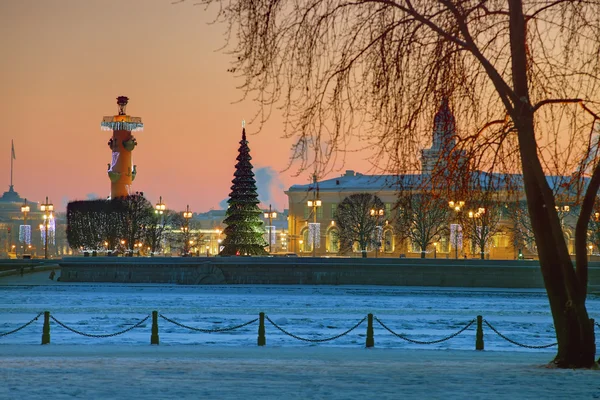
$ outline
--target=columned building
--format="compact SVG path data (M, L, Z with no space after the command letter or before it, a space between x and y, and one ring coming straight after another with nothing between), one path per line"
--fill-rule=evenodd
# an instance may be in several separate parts
M336 209L349 195L360 193L376 195L384 204L384 218L379 232L381 247L367 250L370 257L421 257L422 249L396 232L395 214L400 190L404 193L420 194L424 192L437 193L443 206L448 208L448 215L444 223L447 227L437 240L425 250L426 258L480 258L482 254L487 259L536 258L535 242L526 221L518 233L515 227L519 222L515 215L520 213L523 220L528 220L522 184L522 176L514 174L493 174L477 171L462 172L467 160L464 152L456 149L455 120L447 101L443 100L433 122L432 146L421 151L421 173L398 175L365 175L349 169L339 177L323 180L314 179L308 184L291 186L286 192L289 202L288 231L288 250L302 256L361 257L360 250L355 246L352 251L341 252L337 236L338 228L335 224ZM485 212L495 213L495 229L487 238L483 252L475 239L462 235L471 222L471 232L484 229L473 222ZM559 213L569 250L573 253L572 222L576 216L568 205L569 193L564 193L565 204L560 205ZM468 190L458 194L450 194L460 185L452 175L452 171L462 171L457 176L469 178ZM475 206L475 198L485 192L494 194L487 210L481 205ZM569 177L547 176L548 182L559 191Z

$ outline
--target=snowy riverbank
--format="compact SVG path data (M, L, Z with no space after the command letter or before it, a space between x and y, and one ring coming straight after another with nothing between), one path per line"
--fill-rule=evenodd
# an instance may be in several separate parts
M0 345L0 398L55 399L83 398L88 399L197 399L204 398L227 399L446 399L590 399L600 397L600 371L559 370L546 368L554 353L545 352L529 353L511 352L343 348L310 347L306 348L185 346L69 345Z

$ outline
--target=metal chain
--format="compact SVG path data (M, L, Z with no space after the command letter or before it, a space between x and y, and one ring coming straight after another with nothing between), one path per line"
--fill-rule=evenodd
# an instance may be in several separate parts
M206 333L212 333L230 331L244 327L258 321L258 318L236 326L226 328L208 329L204 329L191 327L178 322L171 319L161 314L159 314L160 317L167 321L180 327L194 331Z
M105 338L112 337L123 334L130 331L135 328L140 326L150 318L150 314L138 322L134 325L122 331L117 332L109 334L90 334L79 331L68 326L61 322L51 315L50 317L58 324L64 328L74 333L84 336L94 338Z
M31 320L20 327L8 332L2 333L0 333L0 337L6 336L17 332L23 329L33 323L33 322L38 320L38 318L45 312L40 312L38 315Z
M549 345L535 346L522 344L515 341L507 337L502 334L496 329L486 320L484 318L483 322L494 332L499 336L505 340L515 345L526 348L535 349L542 349L551 347L557 345L557 343L547 344Z
M349 333L355 329L363 323L367 319L366 317L359 321L358 323L348 330L340 334L330 338L320 339L311 339L300 337L289 332L285 330L278 325L267 316L265 314L265 317L272 325L285 334L299 340L308 342L317 343L330 341L341 337Z
M395 336L406 341L416 344L435 344L443 342L451 339L457 336L469 328L476 320L474 319L467 323L467 325L458 331L454 333L447 337L441 339L430 341L420 341L412 339L397 333L393 331L388 327L380 320L376 316L374 318L382 327Z

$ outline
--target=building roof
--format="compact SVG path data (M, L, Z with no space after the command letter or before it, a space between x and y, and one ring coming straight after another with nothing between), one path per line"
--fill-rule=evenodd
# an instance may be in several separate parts
M430 183L430 175L426 174L384 175L365 175L348 169L342 176L317 182L318 190L322 192L345 192L368 191L392 191L402 189L415 189L426 188ZM479 188L493 188L498 191L506 189L523 190L523 178L521 174L492 173L481 171L475 171L470 174L473 186ZM577 180L572 176L548 175L546 179L551 189L558 194L575 194L574 184ZM314 183L302 185L292 185L285 193L313 191ZM590 178L582 178L583 188L587 187Z

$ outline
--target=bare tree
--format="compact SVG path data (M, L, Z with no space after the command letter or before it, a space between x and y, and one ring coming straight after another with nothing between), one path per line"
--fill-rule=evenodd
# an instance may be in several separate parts
M478 192L477 195L470 196L470 200L466 203L465 210L461 215L461 223L463 227L464 235L470 242L473 248L479 250L481 260L485 259L485 253L490 244L492 238L496 233L500 232L500 222L502 215L502 205L488 193L484 193Z
M600 253L600 205L597 201L594 206L594 212L591 217L590 222L588 235L589 239L590 245L592 245L592 251L594 246Z
M523 256L523 250L526 249L531 254L537 254L537 248L535 243L535 239L526 201L518 200L507 204L507 215L510 222L508 227L512 240L513 247L519 252L519 256Z
M373 159L387 163L380 166L394 172L415 168L424 128L440 100L447 97L457 116L457 142L476 168L512 172L519 165L558 341L558 352L553 362L560 367L589 367L594 364L595 348L593 328L585 306L588 277L586 243L588 224L600 183L600 166L592 133L600 94L600 1L474 0L303 0L292 2L281 0L195 0L204 5L218 4L218 18L228 23L234 61L231 70L243 78L242 90L262 106L258 119L265 120L275 106L284 109L287 137L294 137L294 156L303 168L312 163L324 173L333 168L339 152L351 148L354 138L372 141L366 145L376 150ZM578 183L581 211L575 231L576 267L570 259L557 214L552 188L545 177L556 165L567 166ZM584 171L591 173L587 181L579 179Z
M165 210L162 214L155 212L152 216L145 232L145 244L150 248L149 251L151 255L158 253L161 250L166 237L166 229L171 224L171 220L174 214L174 212L170 210Z
M413 194L409 192L400 195L395 208L396 210L395 226L399 236L403 239L407 239L419 246L421 253L421 258L425 258L426 249L436 241L440 241L443 235L447 233L447 226L449 219L449 209L446 201L436 194L428 193L419 193Z
M339 240L342 250L349 250L356 243L362 253L363 258L367 258L367 250L369 246L380 246L380 229L385 220L384 209L384 205L379 197L368 193L359 193L348 196L338 205L334 219L339 230Z

